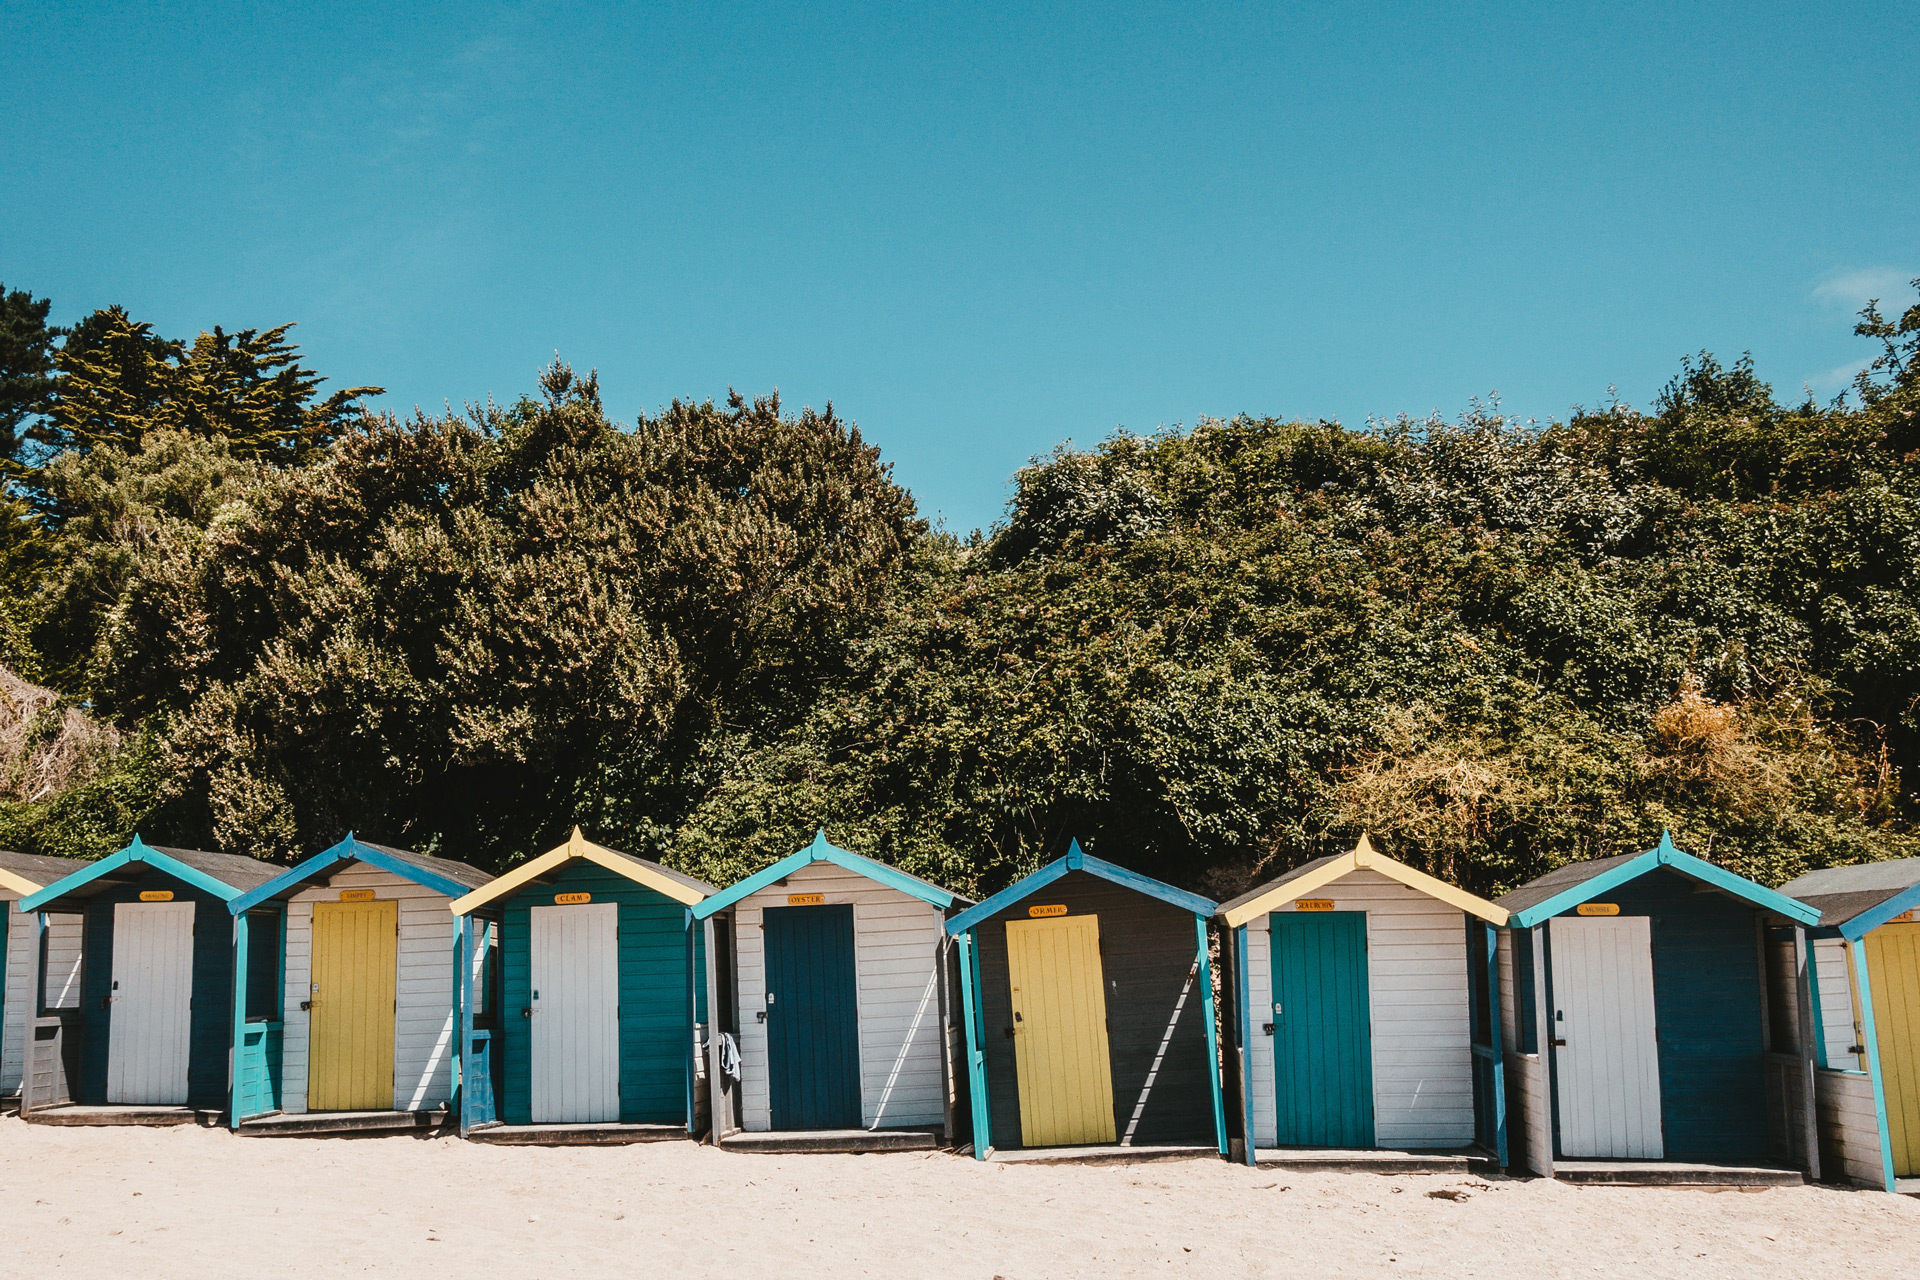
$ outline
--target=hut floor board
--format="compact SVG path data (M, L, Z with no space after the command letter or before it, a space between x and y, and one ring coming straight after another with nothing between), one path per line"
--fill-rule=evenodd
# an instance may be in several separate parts
M1587 1185L1730 1187L1798 1186L1806 1183L1804 1174L1796 1170L1755 1166L1734 1166L1657 1161L1594 1161L1561 1159L1554 1162L1554 1177L1560 1181Z
M578 1123L572 1124L497 1125L471 1129L467 1136L470 1141L502 1145L565 1146L617 1145L690 1139L685 1125L656 1124Z
M278 1114L247 1119L242 1122L238 1131L242 1137L289 1137L322 1136L352 1133L404 1131L433 1128L444 1124L449 1116L445 1110L412 1111L377 1111L315 1112L296 1114Z
M1895 1180L1895 1190L1897 1194L1920 1197L1920 1178L1901 1178Z
M719 1143L722 1150L784 1154L801 1153L856 1153L905 1150L931 1150L939 1146L941 1136L938 1130L852 1130L738 1132L721 1139Z
M216 1127L222 1122L223 1112L181 1106L101 1105L67 1105L34 1109L22 1117L30 1123L66 1126L147 1126L152 1127L195 1124L205 1127Z
M1310 1148L1293 1149L1261 1148L1255 1152L1258 1167L1294 1169L1305 1171L1389 1174L1465 1174L1471 1172L1493 1172L1493 1158L1481 1152L1435 1150L1340 1149Z
M1205 1158L1222 1159L1215 1146L1125 1146L1111 1145L1007 1150L993 1149L987 1158L993 1162L1049 1165L1054 1164L1116 1164L1155 1160Z

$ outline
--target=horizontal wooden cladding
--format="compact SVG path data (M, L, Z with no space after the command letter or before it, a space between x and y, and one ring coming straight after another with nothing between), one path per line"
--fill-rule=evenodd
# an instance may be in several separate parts
M1854 1185L1886 1190L1879 1118L1870 1077L1863 1073L1834 1070L1817 1070L1815 1080L1822 1168L1827 1177L1838 1175Z
M1865 1055L1852 1052L1861 1042L1854 1005L1851 961L1846 944L1838 938L1813 940L1810 948L1816 974L1820 1019L1819 1035L1824 1043L1826 1052L1825 1065L1832 1069L1865 1070Z
M1125 1134L1140 1108L1132 1139L1134 1145L1211 1145L1216 1141L1207 1055L1203 992L1190 989L1150 1092L1145 1086L1197 957L1193 913L1075 869L1036 892L1032 902L1067 905L1070 915L1099 915L1116 1133ZM1028 919L1025 899L977 925L980 953L982 1019L994 1146L1012 1149L1022 1145L1015 1044L1005 1033L1011 1022L1006 921Z

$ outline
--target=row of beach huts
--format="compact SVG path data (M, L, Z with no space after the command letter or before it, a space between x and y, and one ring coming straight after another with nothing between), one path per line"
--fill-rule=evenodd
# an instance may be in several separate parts
M981 1159L1032 1160L1213 1153L1236 1161L1428 1172L1472 1165L1593 1182L1764 1183L1809 1179L1920 1192L1920 858L1821 870L1773 891L1673 847L1571 864L1490 902L1379 853L1366 838L1222 904L1071 849L1062 857L980 903L818 838L726 890L587 841L577 828L567 842L497 878L457 862L348 838L290 869L224 854L133 844L91 864L1 853L0 1089L31 1123L221 1123L259 1137L443 1126L475 1141L553 1145L700 1138L737 1150L857 1150L949 1146Z

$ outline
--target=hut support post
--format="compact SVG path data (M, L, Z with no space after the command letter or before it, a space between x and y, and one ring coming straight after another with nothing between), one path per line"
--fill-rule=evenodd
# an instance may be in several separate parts
M1221 1067L1215 1002L1213 991L1209 943L1206 917L1196 913L1197 964L1203 999L1203 1008L1210 1091L1219 1154L1224 1158L1229 1151L1221 1083Z
M1890 1138L1871 989L1864 941L1848 943L1853 957L1855 988L1862 1019L1862 1036L1874 1098L1882 1158L1884 1190L1892 1193L1896 1189Z
M1820 1069L1829 1069L1824 1015L1822 1008L1819 981L1817 954L1810 941L1804 941L1804 930L1801 937L1805 943L1806 981L1809 1010L1813 1032L1812 1050L1816 1067Z
M1242 1104L1244 1132L1244 1161L1250 1167L1257 1163L1251 1057L1253 1045L1250 1015L1250 977L1248 971L1249 939L1248 926L1242 925L1231 931L1235 950L1236 1005L1238 1028L1237 1063L1241 1081L1240 1095Z
M466 1137L471 1130L470 1101L468 1086L469 1059L473 1049L474 1024L472 994L474 958L472 915L457 916L454 979L458 1042L459 1049L454 1058L454 1084L453 1103L459 1136Z
M690 906L683 913L685 992L685 1022L683 1028L685 1087L686 1129L690 1138L697 1138L696 1059L697 993L695 967L696 953L695 924Z
M1506 1107L1501 993L1499 979L1498 938L1496 927L1483 923L1487 981L1488 1023L1490 1044L1488 1101L1492 1109L1492 1129L1495 1140L1495 1153L1498 1169L1508 1168L1508 1129Z
M1818 1034L1818 1024L1815 1015L1810 952L1805 926L1795 923L1794 932L1796 979L1798 984L1797 1017L1802 1064L1801 1072L1804 1106L1802 1137L1806 1159L1804 1167L1810 1181L1819 1182L1821 1174L1818 1134L1814 1047Z
M966 1042L966 1053L973 1133L973 1153L976 1160L986 1160L990 1151L991 1127L988 1109L983 1050L979 1031L980 1015L978 1005L980 996L977 967L977 941L971 929L956 936L960 957L960 970Z
M246 1058L244 1049L247 1022L249 919L244 911L234 916L233 949L233 995L231 1006L230 1072L228 1117L230 1129L237 1131L242 1121L242 1100L245 1093Z

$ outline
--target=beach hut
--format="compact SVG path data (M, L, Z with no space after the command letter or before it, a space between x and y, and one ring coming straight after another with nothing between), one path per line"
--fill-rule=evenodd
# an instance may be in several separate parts
M1487 960L1507 911L1378 852L1364 833L1349 852L1317 858L1220 906L1216 917L1227 931L1222 962L1231 972L1228 1023L1239 1075L1240 1125L1246 1163L1255 1164L1258 1150L1316 1148L1344 1150L1461 1151L1477 1143L1498 1159L1504 1134L1503 1097L1497 1054L1499 1027L1488 1022L1494 1003ZM1437 1169L1450 1163L1430 1154L1423 1159Z
M1074 840L1067 854L946 922L957 943L963 984L974 1155L1063 1146L1180 1146L1228 1152L1207 928L1217 903L1085 854Z
M456 926L448 904L490 880L488 874L463 863L362 841L350 833L340 843L283 871L227 904L235 920L234 1036L240 1068L234 1072L229 1115L233 1128L257 1137L428 1126L443 1118L454 1092L457 1023Z
M1762 933L1769 917L1803 928L1818 921L1814 909L1677 849L1665 833L1655 850L1570 863L1494 901L1510 915L1499 941L1500 984L1510 1036L1506 1056L1510 1140L1519 1164L1541 1175L1588 1181L1692 1181L1758 1184L1801 1180L1798 1174L1767 1167L1771 1159L1767 1005ZM1795 1163L1811 1172L1813 1153L1802 1148Z
M461 923L469 961L461 967L468 990L461 1041L463 1057L462 1133L480 1141L544 1144L629 1142L693 1134L699 1122L697 1042L699 959L689 909L711 894L711 886L662 866L591 843L576 826L567 842L460 897L450 905ZM497 936L481 918L488 912L498 919Z
M147 845L137 834L128 846L20 899L19 911L83 915L81 997L77 1008L35 1020L22 1099L22 1117L45 1123L184 1123L224 1110L227 1101L234 925L226 904L272 876L277 868L247 857Z
M693 907L693 917L707 927L714 1017L715 1142L734 1149L865 1150L931 1145L953 1125L952 977L943 925L948 910L965 901L937 885L831 844L821 831L811 844Z
M61 915L50 920L42 913L18 912L17 901L86 866L86 861L38 856L0 850L0 983L0 1099L19 1095L29 1027L45 1011L78 1008L81 923L77 916ZM39 957L43 944L49 952L49 986L43 997L38 980Z
M1920 857L1817 870L1783 885L1780 892L1819 911L1809 957L1818 1126L1823 1167L1834 1179L1883 1190L1920 1195ZM1777 998L1784 1001L1795 993L1791 985L1776 982Z

